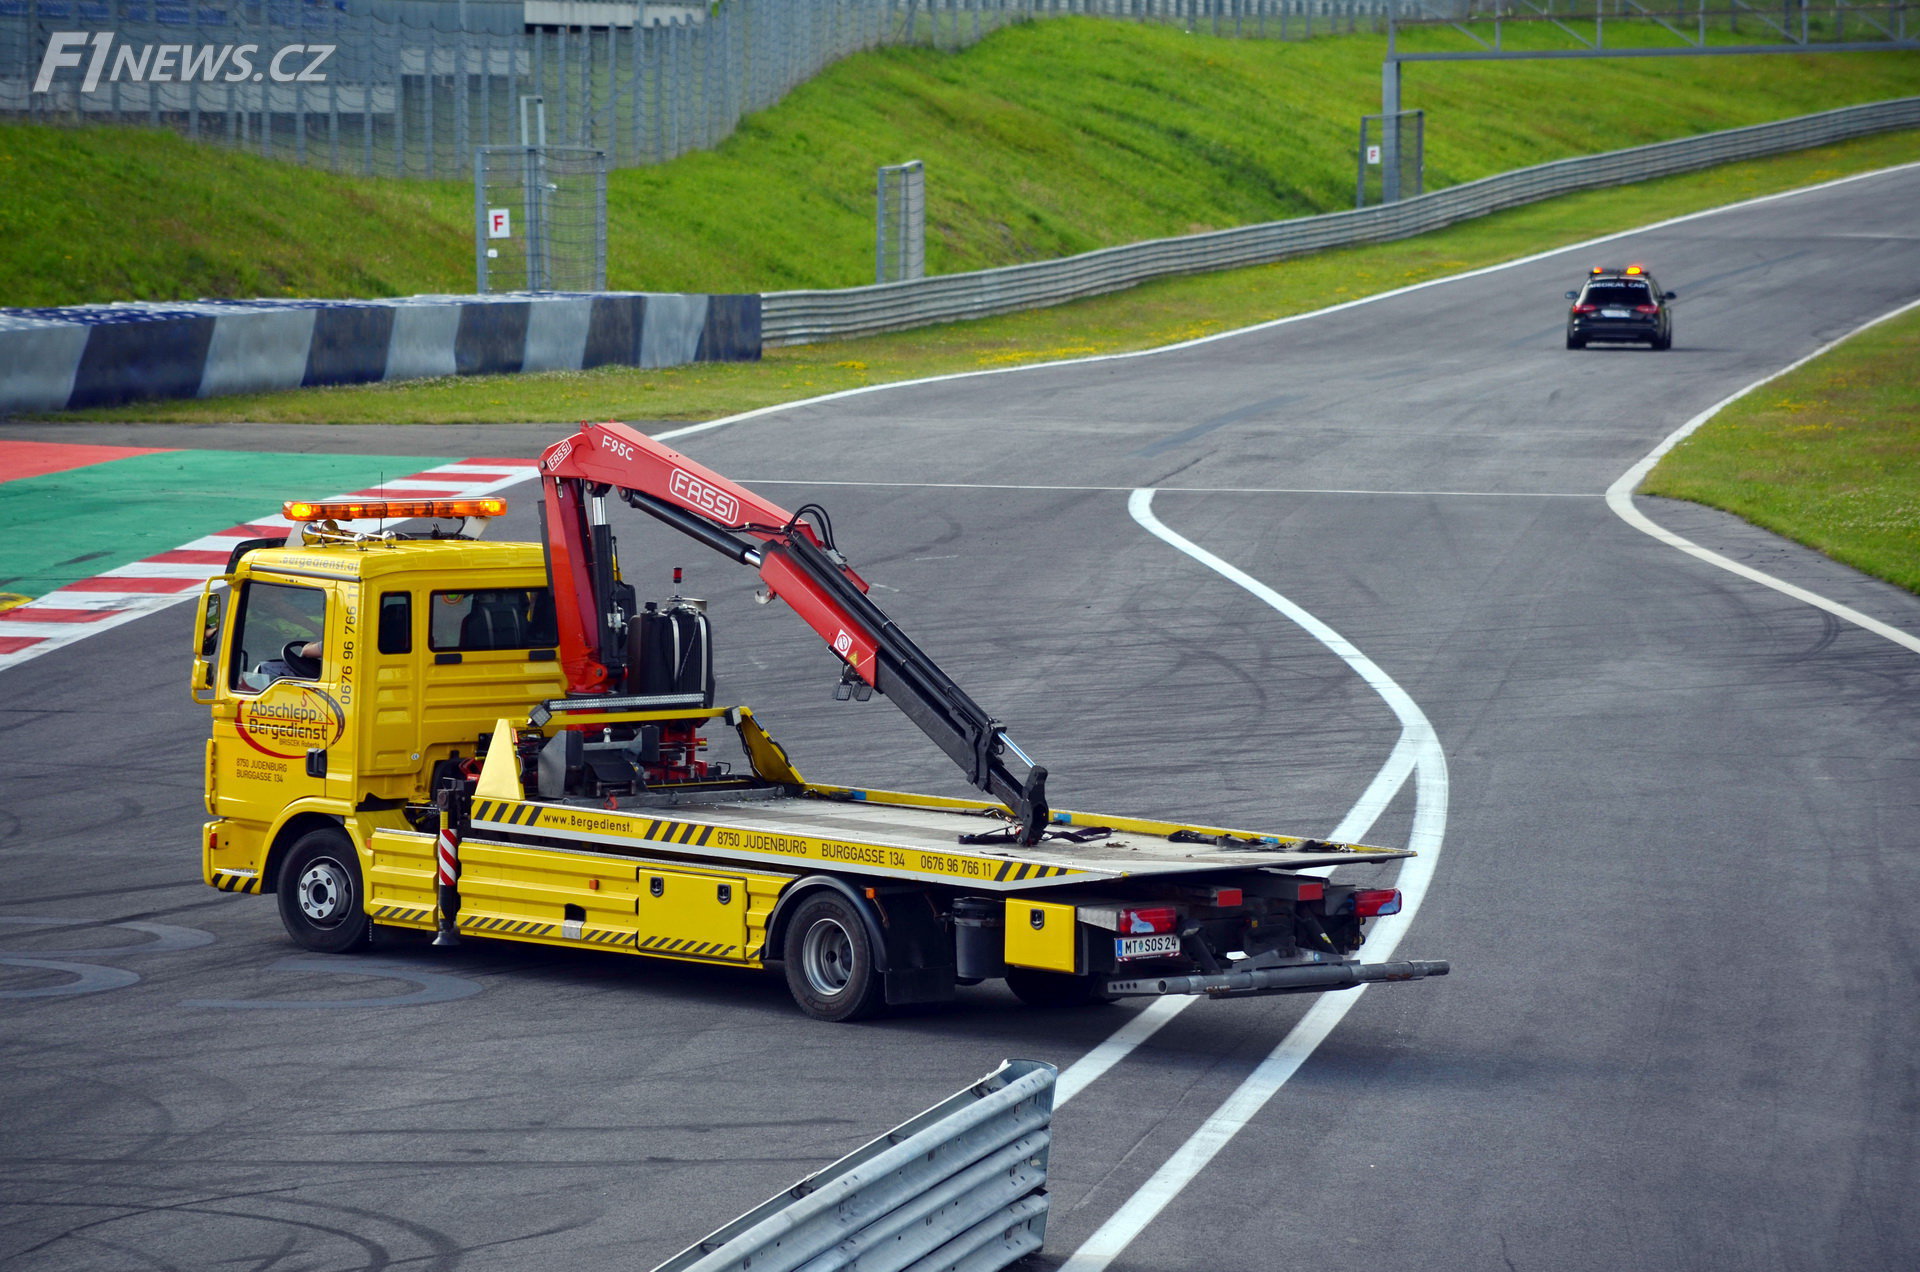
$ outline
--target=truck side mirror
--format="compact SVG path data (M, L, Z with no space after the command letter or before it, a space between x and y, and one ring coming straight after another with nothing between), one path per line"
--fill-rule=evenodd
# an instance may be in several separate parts
M227 581L224 576L215 576L204 585L197 609L194 629L196 645L190 682L192 699L198 703L210 703L212 699L201 695L213 689L213 665L218 657Z

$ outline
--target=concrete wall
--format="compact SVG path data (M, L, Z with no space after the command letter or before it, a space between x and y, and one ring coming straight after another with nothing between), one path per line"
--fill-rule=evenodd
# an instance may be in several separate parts
M756 361L761 353L760 296L599 293L490 296L423 296L381 301L215 301L178 304L118 304L49 309L0 309L0 413L108 406L141 399L209 396L300 387L449 376L585 369L605 365L664 367L699 361Z

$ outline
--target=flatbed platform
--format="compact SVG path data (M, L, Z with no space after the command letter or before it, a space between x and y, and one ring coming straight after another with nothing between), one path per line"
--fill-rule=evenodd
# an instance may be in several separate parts
M961 837L991 834L1004 823L1004 811L988 803L853 788L814 786L804 794L722 800L675 808L590 806L572 802L476 798L470 822L476 835L537 839L649 857L723 859L764 867L805 869L811 866L920 881L935 876L990 892L1089 884L1132 877L1239 871L1257 868L1293 869L1385 861L1412 856L1411 851L1140 819L1055 811L1051 837L1030 848L1011 842L962 844ZM1077 842L1069 836L1104 827L1111 833Z

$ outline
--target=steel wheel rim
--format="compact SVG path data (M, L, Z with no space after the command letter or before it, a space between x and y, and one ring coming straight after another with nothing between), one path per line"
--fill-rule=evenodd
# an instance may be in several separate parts
M349 876L339 863L327 858L311 863L299 878L296 893L299 908L309 921L317 927L332 927L343 920L350 891Z
M851 978L854 955L852 937L839 922L830 918L823 918L809 928L804 939L801 954L802 971L810 988L816 993L829 998L844 992Z

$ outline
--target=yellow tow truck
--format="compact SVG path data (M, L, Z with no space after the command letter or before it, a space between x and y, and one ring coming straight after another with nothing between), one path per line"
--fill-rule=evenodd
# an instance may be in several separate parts
M827 513L811 504L794 515L627 426L588 424L541 457L544 544L487 542L477 536L503 499L287 503L288 537L244 542L201 594L191 691L210 711L202 877L221 891L275 894L287 932L306 949L346 953L367 947L378 927L432 931L439 946L475 937L609 950L746 969L780 964L798 1006L822 1020L856 1020L897 1004L951 999L957 986L1000 977L1029 1004L1066 1005L1128 995L1302 993L1446 974L1445 961L1361 962L1367 921L1399 909L1397 890L1322 879L1312 868L1403 859L1409 851L1050 808L1044 770L884 615L836 547ZM702 603L677 596L641 605L620 572L605 507L611 495L759 572L762 600L782 599L825 639L842 666L838 698L891 700L960 766L985 799L955 799L807 782L746 706L716 705L710 621Z

